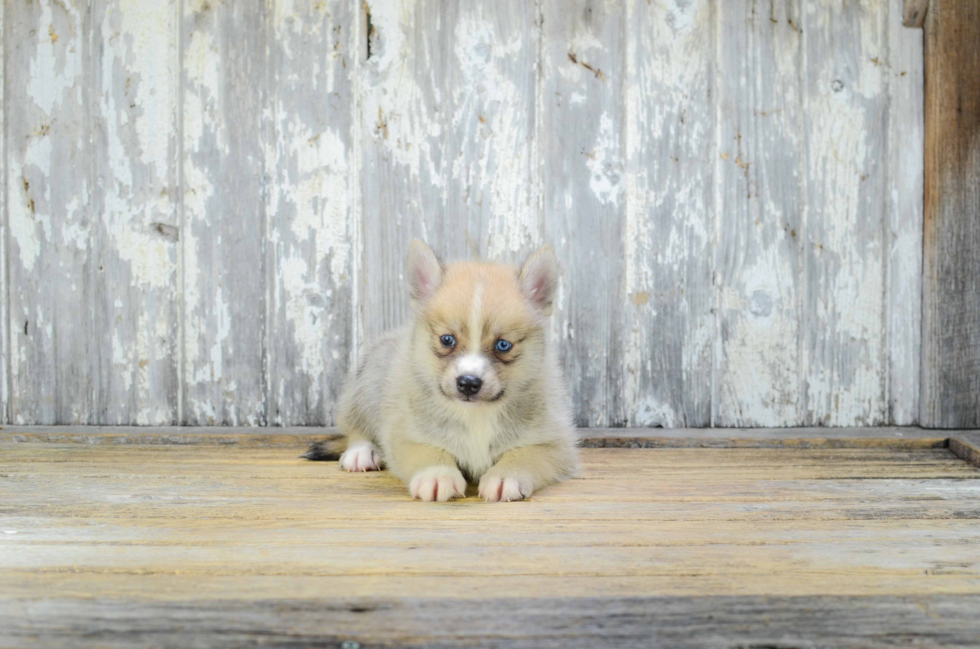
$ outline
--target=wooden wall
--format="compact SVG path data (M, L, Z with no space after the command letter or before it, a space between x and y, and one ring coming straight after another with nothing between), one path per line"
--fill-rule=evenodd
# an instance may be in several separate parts
M444 258L484 255L516 262L541 243L552 242L565 266L553 328L582 426L746 426L911 424L918 419L923 167L922 31L902 28L902 0L537 0L266 0L24 0L3 3L3 97L2 412L11 423L300 425L333 423L338 392L351 361L373 336L407 317L401 262L411 236L421 236Z

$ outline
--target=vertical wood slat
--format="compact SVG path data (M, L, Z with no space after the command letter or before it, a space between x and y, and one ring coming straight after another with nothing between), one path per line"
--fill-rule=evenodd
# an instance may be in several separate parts
M0 425L9 423L9 390L10 332L7 266L8 234L8 203L6 131L6 89L5 64L8 39L5 29L6 2L0 5L0 184L0 258Z
M353 152L355 129L354 81L360 35L356 33L358 5L350 0L298 5L282 0L269 4L270 84L266 105L270 120L266 160L268 232L268 272L270 311L267 346L269 423L276 425L331 425L347 369L354 328L353 286L356 186Z
M923 107L921 99L923 84L923 44L922 31L903 27L902 0L891 0L889 7L889 52L887 65L889 110L887 139L888 181L887 192L888 234L887 262L888 272L886 292L888 357L887 391L888 421L890 425L910 425L918 423L922 298L923 139Z
M624 39L625 11L620 2L545 0L542 5L543 28L542 43L541 169L546 239L551 241L564 268L553 321L566 376L570 376L573 410L579 426L623 425L625 421L624 384L620 360L624 349L623 312L625 169L623 142Z
M804 374L806 381L804 424L813 425L878 425L886 422L885 380L887 373L885 334L885 218L887 106L887 12L864 4L823 0L809 3L804 15L806 116L807 188L804 251L806 265L802 321L808 324L804 334Z
M715 241L714 161L716 153L714 70L716 2L700 0L682 5L633 0L629 3L626 23L627 61L627 197L625 234L625 293L615 297L626 309L626 318L615 326L629 328L624 364L628 424L635 426L708 426L711 422L713 336L715 327L711 251ZM583 293L577 285L568 289L585 300L609 288ZM586 210L578 218L591 219Z
M719 71L719 152L717 158L719 193L719 230L715 272L718 279L718 338L714 426L780 426L801 421L803 379L801 375L799 341L804 329L800 317L803 271L802 241L805 180L799 170L805 163L801 69L803 61L802 3L789 1L762 6L749 0L719 3L718 61Z
M534 160L537 43L536 12L533 3L501 4L423 0L368 0L366 21L371 26L370 47L361 68L361 138L364 245L363 318L369 338L406 321L408 302L402 271L408 245L413 235L425 239L436 253L447 260L488 255L515 262L541 242Z
M5 3L6 61L7 204L10 344L10 420L15 423L97 423L100 345L95 289L99 274L92 200L94 180L90 139L90 43L89 2L44 0L30 3Z
M980 248L980 74L980 6L972 0L933 0L925 17L925 190L922 333L922 358L920 420L923 426L945 428L980 428Z
M92 76L85 81L91 98L94 179L92 189L94 239L91 250L99 261L94 296L98 329L90 333L98 341L99 356L89 370L99 372L96 422L107 424L171 425L177 423L177 321L178 315L177 286L178 216L174 197L177 187L177 137L178 71L173 67L176 59L176 0L129 4L92 0Z
M268 89L267 4L252 2L217 3L206 0L185 0L182 21L182 218L181 232L182 278L182 425L263 425L267 423L265 362L266 294L266 200L264 122Z

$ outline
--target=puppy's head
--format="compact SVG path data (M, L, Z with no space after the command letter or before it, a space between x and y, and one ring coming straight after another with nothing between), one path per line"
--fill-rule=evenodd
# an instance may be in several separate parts
M471 406L503 402L510 393L519 393L544 372L544 324L551 311L557 284L558 264L550 247L544 247L530 256L521 268L492 263L462 262L443 267L425 244L415 239L409 248L407 270L413 307L418 315L418 325L415 329L414 360L419 379L451 402Z

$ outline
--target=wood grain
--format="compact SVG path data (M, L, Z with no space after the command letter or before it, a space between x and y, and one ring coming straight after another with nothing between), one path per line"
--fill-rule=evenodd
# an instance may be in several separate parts
M6 93L6 85L5 66L0 65L0 107L5 107L0 112L0 423L9 423L9 392L10 334L8 272L7 256L9 247L8 236L8 226L9 216L7 202L7 138L5 101ZM5 29L6 3L0 5L0 58L6 61L6 46L8 39Z
M754 1L720 3L718 59L719 73L719 139L721 151L717 155L719 240L715 261L718 289L718 335L713 424L719 426L773 426L785 421L803 421L801 361L803 258L805 183L798 169L806 164L804 134L798 127L804 118L802 79L799 72L804 60L801 3L793 2L774 3L762 12Z
M810 3L801 26L805 40L806 73L804 82L807 155L807 206L804 224L805 280L802 321L809 324L804 333L803 359L806 382L804 421L807 425L878 425L887 422L886 378L887 364L885 297L886 257L885 238L886 144L888 26L887 12L863 3L843 3L829 0Z
M951 452L962 460L980 468L980 431L958 431L949 439L949 447Z
M13 607L0 602L1 641L15 646L42 637L48 647L107 647L134 648L168 646L244 647L285 644L298 649L331 646L441 647L495 647L575 649L615 644L622 648L779 647L811 646L852 648L889 647L900 641L919 647L973 647L980 629L975 616L980 596L854 597L771 597L761 596L616 598L577 596L549 599L441 600L344 597L328 603L295 599L207 602L194 599L170 602L78 601L48 598ZM449 628L447 619L466 621Z
M262 425L268 422L265 379L267 310L265 233L267 228L264 133L268 67L267 52L267 5L263 3L216 3L205 0L188 0L182 4L181 33L182 226L181 230L182 352L181 423L191 425Z
M99 329L93 332L98 365L90 370L98 377L96 409L89 423L162 425L178 423L178 329L179 309L177 283L179 215L174 198L178 181L178 46L176 1L122 5L104 0L92 0L90 13L93 46L90 77L85 80L91 98L94 177L91 208L93 217L91 245L98 262L92 306Z
M902 26L909 27L922 28L924 24L930 1L931 0L903 0L902 21Z
M546 240L552 243L563 267L552 323L565 375L579 378L571 384L572 406L578 426L625 424L622 357L626 334L622 322L626 297L622 292L624 265L625 158L623 148L624 31L624 4L615 1L545 0L541 7L543 26L540 64L543 77L541 113L541 169Z
M788 639L841 646L865 646L901 637L924 646L966 644L976 628L975 600L980 594L980 565L977 560L979 470L942 449L586 449L581 477L542 491L526 502L492 506L473 497L436 507L409 500L402 485L388 473L346 474L333 463L305 462L288 447L207 445L73 444L21 442L3 445L0 468L0 644L18 646L33 638L47 646L191 645L209 640L247 646L291 635L297 644L346 640L389 646L421 646L458 641L464 614L467 640L476 646L498 642L574 645L610 633L622 638L657 625L661 633L723 634L726 638ZM832 625L814 610L834 614ZM807 610L811 624L798 624Z
M90 1L55 2L46 0L34 3L6 3L5 12L5 65L6 98L18 97L4 105L6 136L7 253L10 333L10 420L16 423L97 423L100 417L99 400L101 359L112 353L102 348L102 316L98 287L104 276L98 237L98 215L94 211L96 184L92 138L92 54Z
M973 245L974 231L927 220L934 267L922 269L922 35L901 25L902 1L781 3L581 0L510 3L419 0L230 3L203 0L39 2L4 7L3 244L0 253L0 420L16 424L330 425L348 367L374 336L404 322L408 314L401 266L410 237L421 236L445 259L481 256L516 262L542 243L554 244L564 267L553 325L580 424L592 426L914 425L920 409L942 414L929 425L976 426L975 299L969 266L951 260ZM931 305L931 340L922 340L918 317L923 276L944 288L944 272L967 268ZM973 213L975 194L933 190L934 210ZM963 321L938 311L962 303ZM961 155L939 143L943 160ZM952 383L964 396L941 397ZM922 348L935 368L922 369Z
M980 183L980 78L972 72L980 68L980 6L968 0L938 0L932 3L925 22L925 166L926 170L923 277L921 407L921 423L927 427L972 428L980 426L980 308Z
M888 423L895 425L911 425L919 422L919 389L922 310L922 282L923 156L924 122L921 94L923 86L923 49L922 32L900 26L899 0L892 0L889 9L887 82L889 107L887 136L888 164L886 251L887 283L886 289L888 374L887 393Z
M268 321L264 363L268 366L266 392L270 425L324 425L335 421L335 408L355 347L354 281L357 229L357 174L354 146L357 118L354 86L359 54L358 5L350 0L295 4L286 0L269 3L269 90L263 109L271 114L266 127L268 137L265 175L269 184L265 194L268 231L262 236L267 246Z
M626 307L628 336L624 370L628 420L630 426L706 426L711 423L713 354L715 319L711 250L717 223L715 191L716 98L712 80L716 54L714 31L717 3L703 1L679 4L627 2L627 125L626 146L628 154L625 244L627 294L619 297Z

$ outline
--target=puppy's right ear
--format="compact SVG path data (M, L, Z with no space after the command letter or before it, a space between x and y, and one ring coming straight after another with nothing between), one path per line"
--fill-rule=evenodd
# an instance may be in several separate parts
M438 288L442 280L442 267L435 255L427 245L418 239L414 239L411 243L407 254L406 269L411 297L412 307L417 308L429 300Z

